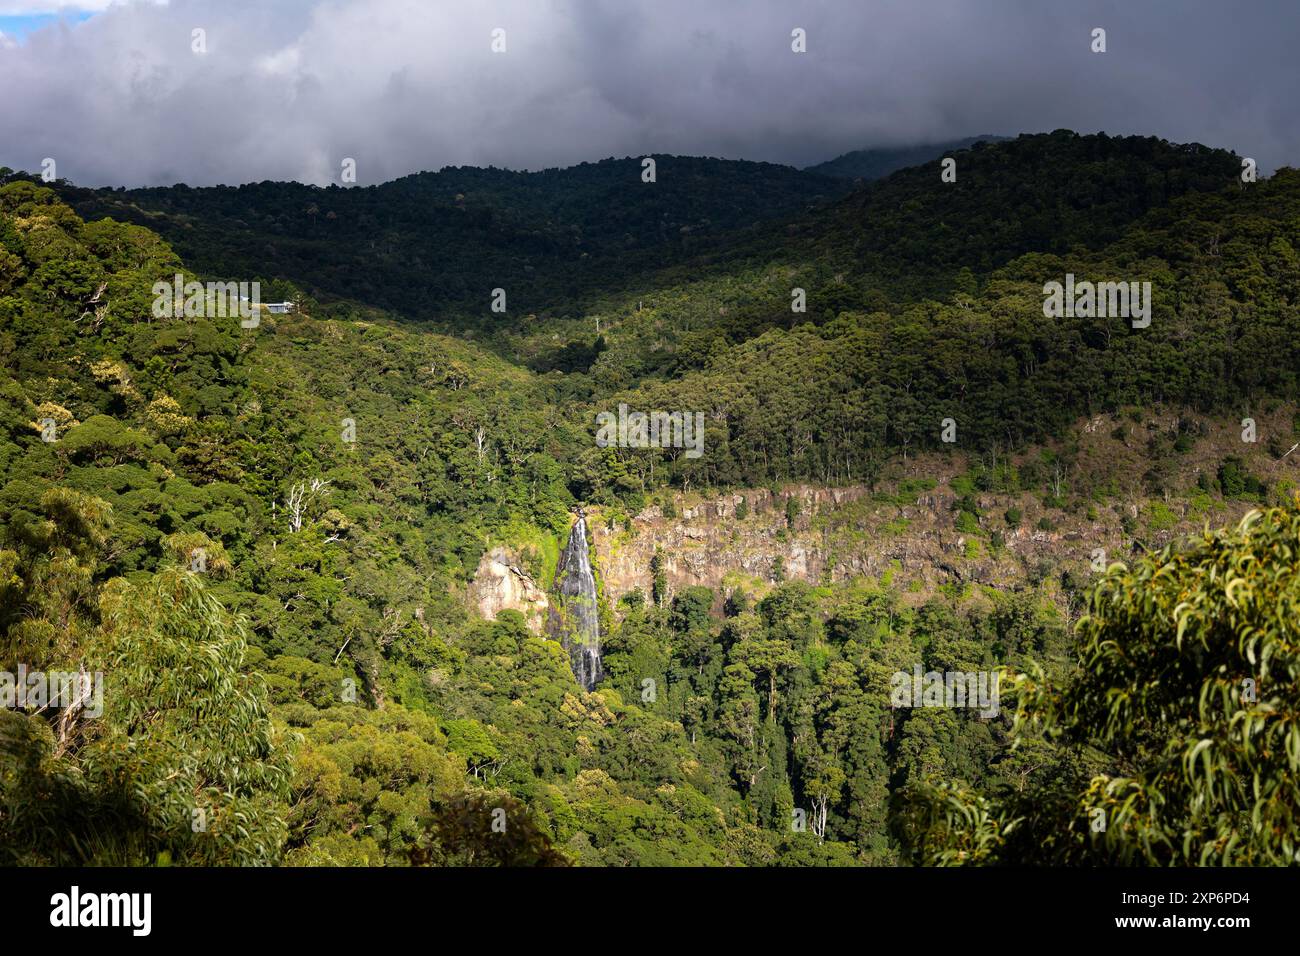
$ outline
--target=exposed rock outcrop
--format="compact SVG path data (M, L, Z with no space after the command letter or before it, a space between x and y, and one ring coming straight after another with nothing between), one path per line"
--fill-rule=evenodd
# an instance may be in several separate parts
M520 564L517 558L507 548L497 547L483 555L469 590L469 599L483 617L493 621L501 610L514 609L522 613L531 631L544 634L548 619L550 603L547 593Z
M674 516L665 516L663 507L652 505L633 518L629 527L611 527L594 511L589 523L606 599L613 608L623 594L639 587L648 597L652 581L651 560L658 549L670 593L692 585L709 586L722 596L726 579L738 575L767 585L783 578L815 582L883 572L895 557L885 541L846 551L838 547L831 530L816 518L869 498L869 490L860 486L836 488L794 486L775 493L768 489L750 489L688 504L677 498ZM787 519L787 500L792 497L798 502L793 521Z
M920 602L942 585L1013 586L1045 568L1087 570L1091 563L1128 558L1136 545L1122 528L1119 509L1105 508L1087 516L1047 510L1036 495L978 495L977 506L982 514L975 527L959 527L958 495L943 483L913 498L899 497L886 485L877 496L862 486L836 488L793 486L777 491L753 489L703 500L677 495L669 516L659 504L648 507L626 523L611 522L597 509L590 509L588 522L604 600L615 610L621 596L638 588L649 598L653 582L651 563L657 550L670 595L695 584L712 588L719 600L736 584L763 590L781 580L801 580L817 585L865 577L890 577L906 602ZM1187 514L1171 529L1147 536L1148 545L1157 546L1179 534L1194 531L1197 519ZM1024 514L1015 526L1003 516L1012 507ZM1226 514L1243 509L1229 504ZM798 505L786 511L791 497Z
M1105 416L1087 421L1078 431L1078 460L1061 477L1062 487L1089 494L1044 494L1051 488L1040 451L1031 449L1011 461L1027 473L1039 471L1031 492L997 493L973 484L970 460L949 453L914 457L872 487L793 485L706 495L658 492L655 502L633 517L593 506L585 513L600 607L619 615L618 599L637 588L650 598L654 581L652 563L657 552L669 596L695 584L711 587L719 601L735 586L759 593L781 580L801 580L818 585L866 577L888 581L906 603L921 603L940 587L954 587L977 596L981 585L1015 588L1073 571L1086 575L1199 530L1203 524L1230 525L1252 504L1198 493L1202 477L1227 455L1245 456L1249 470L1269 483L1294 480L1294 462L1242 443L1234 422L1209 422L1193 451L1180 457L1167 482L1184 493L1148 498L1141 493L1151 460L1141 452L1155 436L1171 434L1184 415L1147 424L1145 439L1127 418ZM501 548L485 556L472 590L481 612L491 617L507 606L523 611L533 629L543 634L551 600ZM1294 407L1286 407L1273 427L1289 429ZM1103 497L1095 493L1101 487L1123 490Z

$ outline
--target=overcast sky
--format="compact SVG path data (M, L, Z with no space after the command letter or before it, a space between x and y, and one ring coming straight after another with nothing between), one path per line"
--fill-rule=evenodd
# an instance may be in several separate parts
M363 186L423 169L465 164L530 169L653 152L719 156L807 165L856 148L1069 127L1083 132L1139 133L1226 147L1257 159L1262 169L1300 164L1299 2L1292 0L514 0L81 0L0 0L0 165L37 171L46 156L56 159L58 175L86 185L204 184L286 179L322 184L339 181L341 161L353 157ZM807 53L791 52L791 30L806 30ZM1106 29L1106 53L1091 53L1093 28ZM505 30L505 53L492 52L492 30ZM206 30L206 52L194 52L193 30Z

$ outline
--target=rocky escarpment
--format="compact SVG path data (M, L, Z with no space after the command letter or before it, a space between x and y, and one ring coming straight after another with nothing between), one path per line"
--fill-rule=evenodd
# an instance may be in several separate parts
M782 578L815 581L840 578L850 569L840 567L821 529L813 529L808 516L834 511L868 496L864 487L826 488L799 486L776 492L766 489L753 489L691 502L676 495L670 516L661 505L650 506L625 525L611 525L598 510L593 510L592 537L606 598L612 606L624 594L639 587L648 597L652 583L651 563L657 551L670 592L696 584L721 590L729 576L771 582ZM792 496L798 500L799 514L791 524L786 517L786 500Z
M493 621L501 610L514 609L523 614L530 629L539 635L546 629L551 603L546 592L521 565L517 557L508 548L497 547L483 554L469 590L469 600L483 617Z
M775 492L763 488L705 499L677 497L668 516L662 506L651 506L628 521L611 520L593 508L589 520L603 598L614 608L621 596L635 589L651 595L656 553L669 595L694 584L713 588L720 599L736 586L758 593L783 580L801 580L817 585L867 577L889 580L908 600L921 601L941 586L1017 586L1026 579L1128 559L1137 547L1131 529L1144 524L1146 502L1120 504L1068 514L1044 507L1036 495L979 495L964 500L944 483L912 496L890 488L790 486ZM1195 531L1204 516L1175 507L1173 526L1142 535L1144 547L1163 545L1177 535ZM1226 506L1220 521L1226 524L1247 507L1236 503ZM974 502L978 516L957 506Z
M713 588L719 600L737 586L758 594L782 580L802 580L816 585L868 577L890 583L906 602L922 602L938 588L983 585L1013 588L1076 570L1082 574L1211 526L1229 526L1257 503L1205 491L1223 461L1234 461L1278 494L1300 483L1296 455L1275 455L1262 444L1243 444L1236 421L1202 420L1194 446L1164 463L1163 485L1179 491L1154 496L1148 492L1153 446L1185 431L1186 412L1155 416L1101 416L1079 423L1073 464L1059 472L1040 464L1039 449L1024 452L1016 463L1022 469L1037 468L1036 491L1015 494L979 492L970 476L972 461L957 455L914 456L873 487L792 485L709 494L659 493L657 501L634 516L596 507L587 508L587 528L600 601L617 614L619 598L636 589L651 596L656 558L669 595L696 584ZM540 633L548 597L497 550L485 557L474 587L482 612L491 616L504 607L517 607ZM1265 424L1271 432L1285 433L1300 411L1285 405ZM506 572L527 581L528 587L505 579Z

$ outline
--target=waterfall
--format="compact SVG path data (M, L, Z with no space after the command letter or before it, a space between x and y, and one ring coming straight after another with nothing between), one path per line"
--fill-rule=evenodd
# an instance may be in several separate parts
M579 511L577 521L572 527L568 541L558 563L556 581L558 613L552 618L552 630L558 632L562 644L569 653L575 678L588 690L593 689L601 676L600 635L595 579L591 568L584 513Z

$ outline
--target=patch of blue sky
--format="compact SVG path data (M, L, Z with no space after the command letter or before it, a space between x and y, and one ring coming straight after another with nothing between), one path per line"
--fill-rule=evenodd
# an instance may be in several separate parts
M58 12L0 15L0 34L20 42L33 32L61 20L71 24L83 22L93 16L95 11L69 9Z

